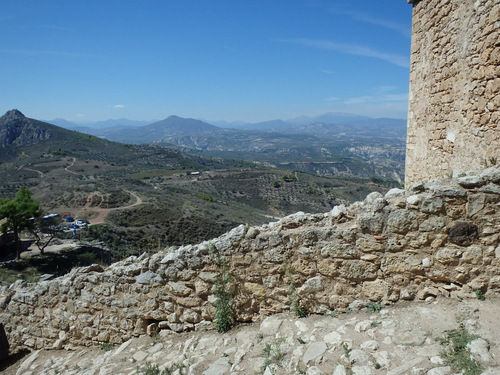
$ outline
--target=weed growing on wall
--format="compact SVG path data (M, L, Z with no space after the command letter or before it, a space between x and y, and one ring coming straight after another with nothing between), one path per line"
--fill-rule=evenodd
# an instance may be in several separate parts
M226 258L222 257L214 245L210 244L209 249L210 258L217 269L217 274L214 287L214 293L216 298L215 305L214 325L217 331L221 333L229 331L234 325L233 293L232 290L232 278L229 272L229 266Z
M290 266L286 266L285 270L288 280L289 288L289 292L290 309L297 317L302 318L306 317L311 314L308 309L304 307L302 303L301 298L298 294L294 278L295 273L295 269Z

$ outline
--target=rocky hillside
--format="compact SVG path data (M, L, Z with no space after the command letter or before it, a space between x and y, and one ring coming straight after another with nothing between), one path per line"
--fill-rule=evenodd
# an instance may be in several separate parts
M93 136L65 129L34 119L26 117L18 110L10 110L0 118L0 155L2 162L15 161L20 165L39 162L43 159L66 156L98 161L107 161L117 164L135 164L143 166L163 166L176 167L188 165L199 166L201 158L190 156L172 148L162 147L132 146L113 142ZM208 163L207 159L203 159L204 164Z
M0 147L5 148L12 145L17 146L21 146L34 143L51 138L53 135L54 131L57 127L27 118L19 111L14 109L7 112L0 118Z

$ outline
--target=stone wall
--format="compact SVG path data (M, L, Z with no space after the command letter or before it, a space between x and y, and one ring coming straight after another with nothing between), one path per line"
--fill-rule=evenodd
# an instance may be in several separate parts
M410 89L405 180L408 187L417 181L451 176L454 172L480 168L485 164L500 163L500 0L424 0L413 2L413 22L410 79Z
M494 167L447 181L437 180L415 185L407 190L393 189L384 196L373 192L362 202L337 207L325 214L296 213L277 222L257 227L240 226L212 241L171 249L149 256L131 257L104 269L98 265L75 269L64 277L32 284L18 281L10 286L0 288L0 323L4 324L11 347L58 348L109 342L120 343L132 337L161 329L177 331L210 328L214 310L213 286L218 272L211 259L210 250L227 260L233 283L237 321L249 321L288 309L292 282L303 307L314 313L322 313L333 310L343 311L355 300L391 302L447 296L474 297L474 290L481 290L487 296L500 293L500 167Z

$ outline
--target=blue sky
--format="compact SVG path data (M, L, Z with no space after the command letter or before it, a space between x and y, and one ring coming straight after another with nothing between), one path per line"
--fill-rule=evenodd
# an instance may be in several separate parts
M286 119L304 115L312 116L334 111L354 113L376 117L406 117L408 94L411 24L411 6L404 0L145 0L93 0L79 1L57 0L0 1L0 113L16 107L28 117L48 120L61 117L71 121L95 121L117 118L140 120L162 119L172 115L210 120L245 121L256 122L279 118Z

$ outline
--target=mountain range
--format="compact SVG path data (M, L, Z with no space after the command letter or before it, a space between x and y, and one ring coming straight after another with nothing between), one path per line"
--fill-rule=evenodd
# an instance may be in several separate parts
M403 182L406 133L406 119L373 118L344 113L328 113L317 117L300 117L286 121L280 119L251 124L247 123L221 123L217 126L200 120L174 116L146 125L132 126L123 119L105 122L109 127L80 128L79 131L117 142L133 144L161 144L175 146L187 152L205 156L232 158L263 163L270 166L291 168L322 175L364 176L369 175ZM346 164L346 158L352 161Z
M256 123L252 123L241 121L236 121L230 122L222 120L218 121L208 121L200 119L202 122L226 129L249 130L276 131L284 130L298 126L302 126L317 123L342 124L347 125L352 124L373 126L373 125L393 123L406 127L406 119L384 118L373 118L350 113L338 112L329 112L318 116L301 116L285 120L279 119L274 119ZM174 115L160 121L142 121L130 120L125 118L115 119L109 119L104 121L92 122L73 122L60 118L44 121L61 127L73 130L88 129L94 129L93 132L110 128L141 127L163 121L183 118Z
M95 137L92 142L97 146L106 140L132 145L162 145L176 148L192 155L245 160L279 168L290 168L326 176L363 177L373 177L403 182L406 133L406 121L401 119L374 119L361 116L339 113L330 113L314 118L302 117L287 121L276 120L253 124L239 124L237 129L217 126L195 119L174 116L146 125L125 119L113 120L92 124L99 127L77 127L79 139L86 135ZM30 133L33 139L40 139L54 133L60 134L58 143L70 138L68 133L63 134L63 128L33 119L39 126ZM19 111L14 110L8 112L3 118L19 117L21 121L26 121ZM56 122L66 127L74 127L68 122L59 118ZM9 137L1 136L0 142L7 142ZM1 134L6 135L7 127L0 129ZM79 141L73 144L81 146L86 142ZM28 135L24 134L23 139L28 140Z

